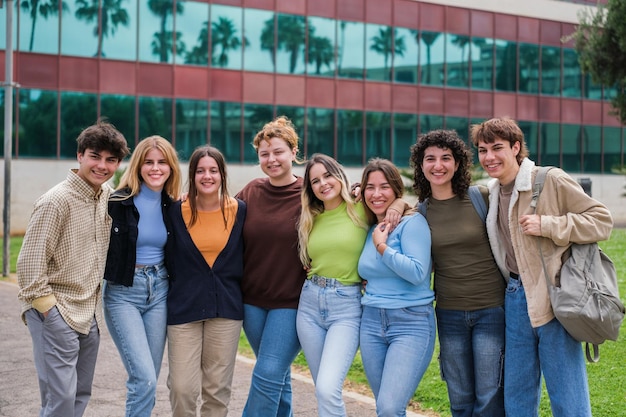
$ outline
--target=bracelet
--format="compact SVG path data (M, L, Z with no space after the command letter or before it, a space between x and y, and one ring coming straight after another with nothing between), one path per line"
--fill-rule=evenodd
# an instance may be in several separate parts
M376 245L376 250L378 251L379 246L383 244L386 244L386 242L381 242Z

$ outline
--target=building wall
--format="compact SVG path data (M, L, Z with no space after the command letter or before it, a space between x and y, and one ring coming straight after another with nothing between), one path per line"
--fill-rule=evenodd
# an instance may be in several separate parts
M25 232L34 202L40 195L59 182L65 179L68 170L78 166L77 161L21 160L16 160L11 163L12 172L11 183L12 187L11 196L11 234L18 235ZM574 179L590 178L592 182L592 196L607 205L613 216L616 226L626 227L626 198L620 195L625 192L626 181L624 176L616 175L589 175L572 173ZM264 175L258 165L229 164L228 168L230 193L234 195L238 191L250 180ZM346 168L352 182L360 181L362 169L358 168ZM184 175L184 181L186 184L188 165L183 163L181 167ZM296 167L295 171L297 175L302 175L302 167ZM4 193L0 197L0 203L3 207ZM0 165L0 170L4 173L4 161ZM415 196L407 196L411 202L415 201Z

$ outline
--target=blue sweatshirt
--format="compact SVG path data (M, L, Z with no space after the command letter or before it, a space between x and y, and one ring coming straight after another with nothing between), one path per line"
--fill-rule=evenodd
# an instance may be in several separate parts
M372 240L373 226L369 231L366 242L359 260L358 271L361 277L367 281L365 294L362 298L362 304L378 308L394 309L414 306L427 305L434 301L434 293L430 286L431 278L431 239L429 227L424 217L420 213L403 217L398 226L392 231L387 240L387 246L382 257L377 251Z

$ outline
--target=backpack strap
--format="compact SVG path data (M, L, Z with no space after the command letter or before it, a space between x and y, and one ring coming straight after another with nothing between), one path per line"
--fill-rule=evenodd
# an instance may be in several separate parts
M424 201L420 202L417 203L417 209L420 214L426 218L426 215L427 207L429 199L427 197Z
M538 169L533 186L532 198L531 201L530 206L533 210L533 214L537 213L536 212L536 208L538 199L542 191L548 171L552 169L552 166L541 166L543 167L538 167Z
M488 209L479 187L474 185L469 187L468 191L470 199L476 211L483 222L486 223L486 219L488 211Z
M486 223L486 219L488 210L487 206L478 186L469 186L468 192L470 199L476 211L483 222ZM417 204L417 211L421 214L426 218L427 207L429 199L430 198L426 198L425 200Z

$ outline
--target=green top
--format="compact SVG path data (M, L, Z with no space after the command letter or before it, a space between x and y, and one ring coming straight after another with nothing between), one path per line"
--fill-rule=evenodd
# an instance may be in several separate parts
M362 281L357 272L358 261L366 239L368 230L353 223L347 212L347 205L344 201L340 206L332 210L326 211L315 217L313 227L309 237L307 250L311 261L311 268L307 276L317 275L329 278L334 278L346 285L358 283ZM356 213L366 224L364 207L360 203L356 205Z

